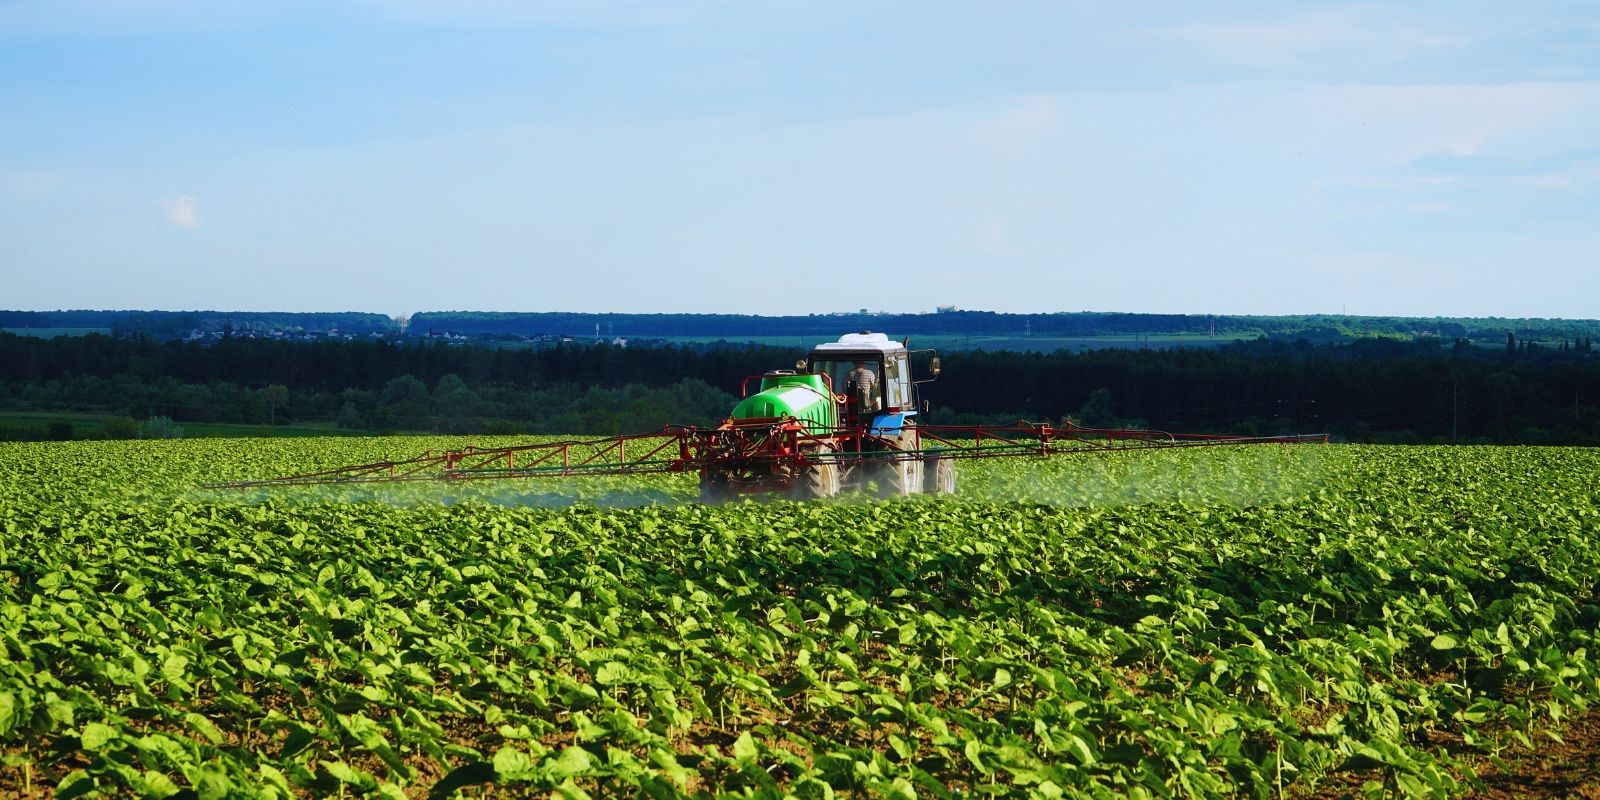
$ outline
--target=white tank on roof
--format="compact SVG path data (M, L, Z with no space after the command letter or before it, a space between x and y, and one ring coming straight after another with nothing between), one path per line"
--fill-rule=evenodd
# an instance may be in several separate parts
M836 342L817 345L813 350L814 353L875 351L883 353L900 352L906 350L903 344L893 341L884 333L862 332L845 334Z

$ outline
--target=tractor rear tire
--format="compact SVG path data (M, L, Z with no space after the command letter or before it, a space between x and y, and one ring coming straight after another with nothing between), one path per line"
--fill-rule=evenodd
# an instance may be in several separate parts
M797 500L806 500L827 498L836 496L840 490L839 467L833 463L813 463L808 465L804 473L795 480L791 490L793 498Z
M728 482L726 476L714 474L701 474L699 488L699 496L700 502L710 505L718 505L728 502L736 497L737 493Z
M890 461L879 466L876 475L879 496L885 498L904 497L919 493L923 487L923 476L922 463L920 459L909 458L904 460Z
M923 492L929 494L954 494L956 490L956 477L953 459L945 457L936 457L927 459L923 462L924 480Z

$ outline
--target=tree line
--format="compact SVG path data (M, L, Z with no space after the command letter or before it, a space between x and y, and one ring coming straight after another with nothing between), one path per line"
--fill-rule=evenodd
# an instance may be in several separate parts
M252 424L321 423L359 431L526 432L605 434L650 430L667 423L712 424L732 409L742 378L791 365L801 353L786 348L723 346L610 347L602 344L523 349L391 341L286 342L238 338L210 344L100 335L41 339L0 334L0 409L108 414L138 421L167 416L178 423L233 422ZM1064 351L1049 353L968 351L945 354L939 379L922 386L930 423L958 424L1029 419L1221 433L1325 432L1355 441L1442 441L1600 445L1600 361L1586 337L1552 347L1520 343L1501 349L1430 340L1365 340L1334 345L1260 339L1209 349Z
M0 310L0 327L29 329L52 328L106 329L116 334L151 336L157 338L182 338L199 329L233 327L242 330L258 327L292 330L323 331L334 329L354 334L399 333L396 321L384 315L364 312L248 312L107 310L18 311Z
M565 312L461 312L420 312L410 317L411 332L444 331L473 335L509 335L564 334L582 338L598 327L608 337L695 336L743 340L759 336L835 337L843 330L860 327L912 335L1018 335L1083 337L1138 334L1190 334L1295 337L1324 341L1346 340L1354 337L1431 335L1448 339L1497 340L1509 330L1524 338L1552 340L1600 333L1600 320L1411 317L1366 317L1342 315L1226 315L1089 312L1016 314L981 311L958 311L930 314L821 314L781 316L722 314L589 314Z
M745 340L755 337L836 337L841 331L865 327L904 335L1019 336L1027 332L1035 336L1089 337L1107 335L1160 334L1296 338L1318 341L1339 341L1362 337L1427 335L1493 343L1509 332L1522 339L1548 341L1600 334L1600 321L1524 318L1393 317L1334 315L1231 315L1082 312L1015 314L972 310L927 314L854 313L769 316L738 314L594 314L567 312L512 312L424 311L410 317L408 331L417 336L430 332L513 337L562 334L583 340L598 326L608 339L615 336L642 338L677 336ZM365 312L280 312L69 310L44 312L0 310L0 328L36 329L47 328L103 329L119 335L147 335L157 338L183 338L195 331L329 331L360 335L399 335L406 320Z

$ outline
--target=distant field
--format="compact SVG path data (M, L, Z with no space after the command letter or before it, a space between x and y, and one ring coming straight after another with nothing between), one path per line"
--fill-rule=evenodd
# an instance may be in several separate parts
M79 336L93 334L111 334L112 328L84 327L41 327L37 328L19 327L5 327L0 330L18 335L42 338L54 338L60 336Z
M230 423L183 422L179 420L178 425L183 429L186 437L258 437L265 436L288 437L350 435L354 432L341 429L330 423L310 423L272 426ZM52 422L63 421L73 424L77 438L82 438L101 427L106 421L117 418L117 415L35 411L0 411L0 431L41 428Z
M1265 331L1252 330L1221 334L1108 334L1077 336L1022 335L1015 333L994 333L963 335L939 334L910 334L913 347L955 351L969 350L1054 352L1060 350L1076 352L1110 349L1135 349L1212 348L1264 335ZM806 351L817 344L836 341L838 336L854 330L849 324L841 324L837 334L798 336L679 335L617 334L637 345L659 340L672 344L707 344L721 342L742 345L759 345ZM0 331L38 338L112 333L110 328L78 327L40 327L32 328L0 327ZM494 346L513 350L532 349L551 345L521 341L499 341L492 338L471 338L453 343ZM1538 346L1556 349L1566 340L1551 337L1531 338L1525 340ZM1469 343L1481 347L1501 347L1501 339L1468 339ZM1376 334L1358 338L1414 339L1411 334ZM574 341L584 345L597 341L587 336L577 336ZM906 339L904 332L888 330L893 339ZM607 334L599 339L609 342L618 335Z
M1054 336L990 335L910 335L912 348L932 348L944 350L1030 350L1051 352L1062 349L1076 351L1096 349L1167 349L1179 347L1215 347L1241 339L1255 338L1255 333L1226 335L1184 334L1125 334L1071 337ZM816 344L837 340L837 336L763 336L741 337L709 336L665 336L644 338L661 338L671 343L686 344L701 344L720 341L755 344L808 350ZM902 339L906 337L891 331L891 336ZM841 327L840 334L850 332L849 327Z

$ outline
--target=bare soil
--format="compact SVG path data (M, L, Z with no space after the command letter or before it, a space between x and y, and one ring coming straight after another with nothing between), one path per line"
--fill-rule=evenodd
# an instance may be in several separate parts
M1600 800L1600 708L1573 719L1557 731L1563 741L1559 743L1540 734L1533 750L1515 746L1502 750L1497 757L1464 744L1458 735L1438 731L1431 737L1435 746L1450 752L1470 766L1483 784L1483 789L1469 792L1462 796L1474 800L1521 800L1527 798L1572 798L1578 800ZM1379 771L1337 773L1314 792L1299 796L1319 800L1360 796L1360 788L1368 781L1384 779Z
M1600 800L1600 711L1593 711L1574 719L1560 731L1563 743L1544 738L1533 751L1502 752L1498 764L1486 755L1478 758L1471 764L1485 785L1485 789L1469 797L1485 800L1508 800L1512 798L1583 798L1587 800Z

